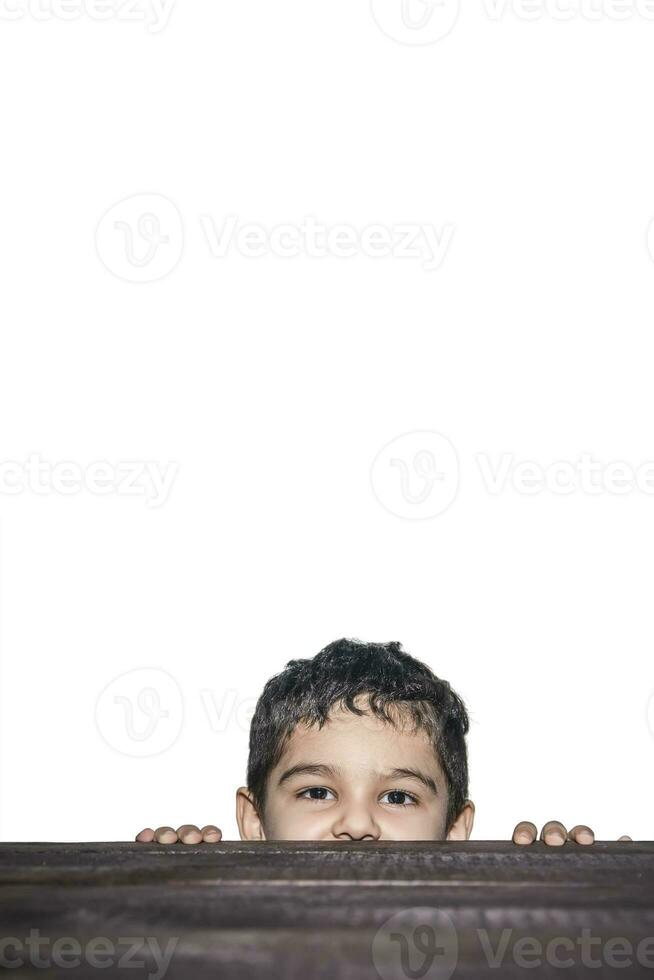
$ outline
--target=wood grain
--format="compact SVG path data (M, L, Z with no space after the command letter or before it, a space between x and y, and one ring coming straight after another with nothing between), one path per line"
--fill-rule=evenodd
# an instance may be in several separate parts
M376 980L479 978L613 976L654 978L654 843L597 843L588 847L570 844L554 849L539 843L523 849L506 842L260 843L224 842L196 847L128 844L0 844L0 939L19 941L5 948L5 966L22 959L19 976L162 978L155 950L173 949L165 978L265 978L269 980ZM60 965L51 952L57 940L72 939L90 949L99 936L114 944L114 957L106 968L92 965L83 954L78 965ZM40 937L47 967L34 965L28 941L32 929ZM129 938L143 941L135 965L119 964ZM492 952L504 949L500 964L492 966Z

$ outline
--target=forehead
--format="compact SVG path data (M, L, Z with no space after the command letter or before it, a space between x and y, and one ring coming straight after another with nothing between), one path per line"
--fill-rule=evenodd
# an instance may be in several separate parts
M393 724L389 723L367 711L361 716L341 707L334 707L323 727L299 724L288 739L279 765L286 766L301 761L336 765L343 768L358 766L369 768L398 768L409 765L417 765L438 772L440 768L432 740L423 729L416 729L411 720L396 711L393 715ZM358 707L365 706L357 702Z

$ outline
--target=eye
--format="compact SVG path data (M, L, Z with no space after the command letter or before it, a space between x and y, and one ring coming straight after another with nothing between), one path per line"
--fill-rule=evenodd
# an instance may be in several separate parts
M328 800L328 794L331 794L331 799L335 798L331 791L324 787L316 786L318 787L311 787L297 794L298 798L303 798L319 801Z
M402 790L393 790L388 792L381 798L381 802L384 802L384 796L389 797L388 804L399 806L418 805L418 798Z

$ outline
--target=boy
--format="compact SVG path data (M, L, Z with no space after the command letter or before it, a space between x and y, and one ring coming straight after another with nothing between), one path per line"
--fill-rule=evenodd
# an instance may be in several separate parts
M327 646L311 660L293 660L266 684L251 721L247 784L236 791L236 811L241 840L468 840L472 831L475 808L468 796L468 769L466 741L470 721L463 702L446 681L437 678L429 668L402 650L400 643L368 643L343 638ZM135 840L145 842L197 844L221 841L222 833L216 826L182 825L177 831L169 827L142 830ZM579 825L569 832L556 820L544 826L540 837L548 845L561 845L567 840L590 845L595 838L591 828ZM532 844L538 835L534 824L522 821L513 832L515 844Z

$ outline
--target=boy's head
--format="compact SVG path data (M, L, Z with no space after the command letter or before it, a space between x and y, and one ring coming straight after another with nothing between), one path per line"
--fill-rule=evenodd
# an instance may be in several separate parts
M383 644L341 639L327 646L311 660L293 660L266 684L251 722L247 785L237 791L237 815L241 839L312 840L413 840L468 839L475 810L468 798L468 770L465 738L469 725L466 707L447 682L436 677L428 667L404 652L397 641Z

